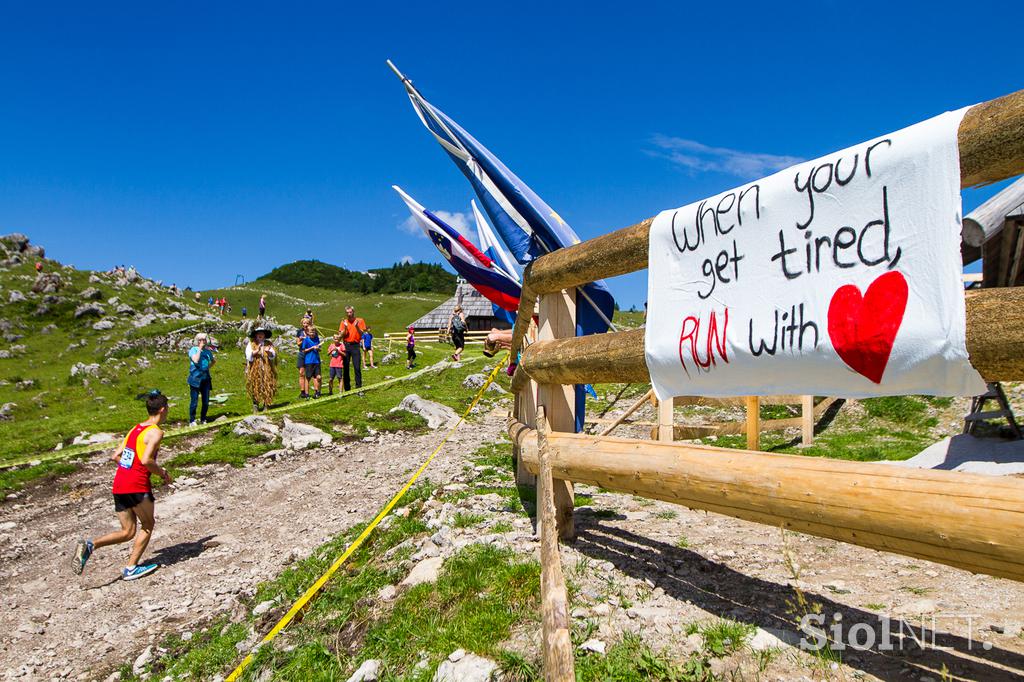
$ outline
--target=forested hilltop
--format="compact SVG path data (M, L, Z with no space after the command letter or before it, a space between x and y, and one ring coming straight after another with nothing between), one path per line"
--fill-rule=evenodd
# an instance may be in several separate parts
M454 290L456 277L437 264L417 263L397 263L387 268L372 269L367 272L358 272L315 260L300 260L278 267L258 279L289 284L300 284L317 287L365 293L436 292L449 294Z

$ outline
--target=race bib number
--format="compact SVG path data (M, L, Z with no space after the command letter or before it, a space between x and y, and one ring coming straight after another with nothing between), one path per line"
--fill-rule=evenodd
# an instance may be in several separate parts
M126 469L132 468L136 453L134 449L125 447L122 452L119 462L119 466Z

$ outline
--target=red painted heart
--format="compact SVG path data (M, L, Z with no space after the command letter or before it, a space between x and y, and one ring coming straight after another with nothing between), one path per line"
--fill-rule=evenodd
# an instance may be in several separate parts
M871 283L863 297L856 285L845 285L836 290L831 300L828 312L828 333L833 346L840 357L850 368L874 382L880 384L898 331L904 316L908 295L908 287L905 277L897 270L881 275Z

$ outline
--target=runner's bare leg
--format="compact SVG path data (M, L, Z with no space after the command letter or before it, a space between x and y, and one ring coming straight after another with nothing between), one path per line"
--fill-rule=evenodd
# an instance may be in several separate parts
M116 513L122 527L121 531L116 531L103 536L93 541L94 550L106 546L128 542L134 537L136 530L136 514L130 509L122 511Z
M139 520L140 529L136 536L134 545L128 565L131 566L137 566L150 540L155 523L154 510L154 502L147 498L132 509Z

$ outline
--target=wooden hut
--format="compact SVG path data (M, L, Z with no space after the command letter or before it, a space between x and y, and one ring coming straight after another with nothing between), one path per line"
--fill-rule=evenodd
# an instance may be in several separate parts
M460 278L457 284L455 295L411 324L417 332L442 330L447 328L449 318L456 305L461 305L466 318L468 331L488 331L493 328L507 329L512 326L504 320L494 316L491 302L470 285Z
M979 258L983 258L981 286L985 288L1019 286L1024 285L1024 223L1024 178L1020 178L992 197L965 217L962 230L964 264Z

